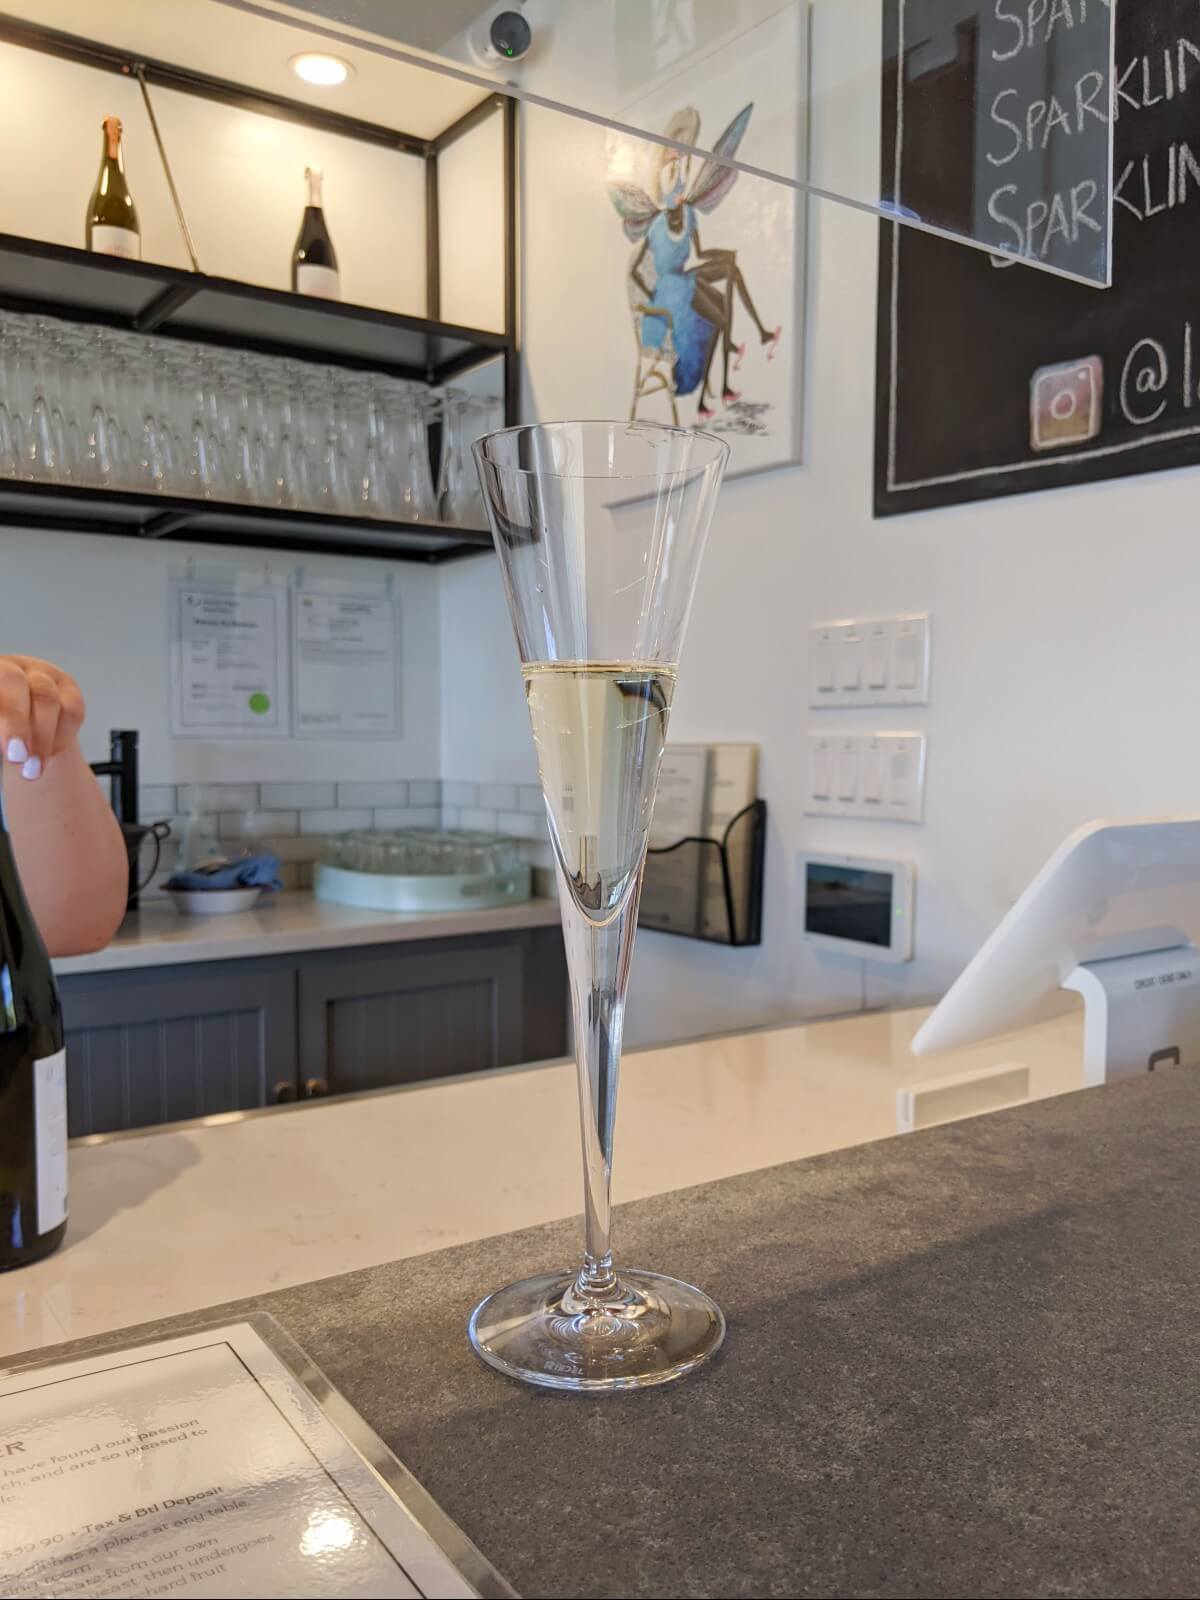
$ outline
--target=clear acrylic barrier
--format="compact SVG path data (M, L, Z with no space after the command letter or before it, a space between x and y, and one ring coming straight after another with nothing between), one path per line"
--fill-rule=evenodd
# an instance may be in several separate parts
M489 24L502 7L471 3L444 7L401 0L210 0L295 30L296 49L337 46L439 71L457 79L639 134L667 150L649 184L615 173L631 238L682 200L701 216L719 205L737 168L1098 285L1110 282L1114 0L738 0L518 0L512 10L529 24L533 42L521 61L488 56Z

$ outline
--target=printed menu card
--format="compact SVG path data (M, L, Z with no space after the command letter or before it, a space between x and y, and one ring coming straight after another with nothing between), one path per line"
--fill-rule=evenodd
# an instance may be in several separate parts
M272 1596L459 1597L513 1593L272 1319L256 1317L250 1322L200 1327L184 1335L6 1372L0 1376L0 1597Z

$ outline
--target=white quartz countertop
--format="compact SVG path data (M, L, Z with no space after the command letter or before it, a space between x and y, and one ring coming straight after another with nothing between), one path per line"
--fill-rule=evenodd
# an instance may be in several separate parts
M236 1113L140 1134L88 1138L72 1145L70 1223L64 1247L44 1262L0 1277L0 1354L106 1331L569 1216L581 1208L581 1169L574 1067L554 1063L261 1112ZM615 1153L614 1200L626 1201L897 1134L897 1092L1015 1063L1028 1069L1028 1099L1082 1088L1082 1011L968 1050L916 1061L909 1043L925 1012L905 1010L724 1037L628 1054L623 1067ZM971 1083L974 1110L1013 1100L1011 1075L992 1099ZM638 1263L670 1272L668 1259Z
M179 913L171 902L150 902L128 915L111 943L99 953L56 959L53 970L61 976L176 964L502 932L558 924L558 901L539 897L518 905L462 912L408 914L372 911L320 901L307 892L266 895L249 911L217 916L192 916Z

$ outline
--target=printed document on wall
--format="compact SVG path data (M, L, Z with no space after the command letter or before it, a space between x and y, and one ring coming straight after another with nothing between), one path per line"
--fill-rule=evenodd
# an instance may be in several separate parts
M346 737L356 738L393 737L401 733L397 602L392 594L326 586L311 588L298 585L293 594L293 647L295 690L295 731L297 736L313 738Z
M288 663L287 587L260 582L172 579L168 589L171 618L171 736L214 739L288 737L291 730Z

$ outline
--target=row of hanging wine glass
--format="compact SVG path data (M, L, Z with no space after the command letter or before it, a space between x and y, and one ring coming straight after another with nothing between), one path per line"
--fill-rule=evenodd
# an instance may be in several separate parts
M397 520L483 527L483 509L469 447L474 438L502 424L502 402L449 387L436 394L418 385L386 376L94 326L0 312L0 477ZM431 459L430 428L441 424L438 469Z

